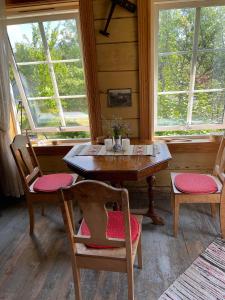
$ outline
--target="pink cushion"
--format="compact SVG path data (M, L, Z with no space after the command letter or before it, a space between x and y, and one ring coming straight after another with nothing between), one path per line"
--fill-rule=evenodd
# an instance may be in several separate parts
M211 177L207 175L190 173L183 173L175 176L174 184L178 190L184 193L195 194L205 194L214 193L218 191L218 188L216 183L214 179Z
M125 230L123 213L120 211L111 211L109 212L108 213L108 222L107 229L106 233L108 238L112 238L125 239ZM131 233L131 238L133 243L137 238L138 237L140 228L139 229L139 224L136 217L134 215L130 215ZM90 236L90 232L88 227L84 220L85 219L83 219L80 230L81 234L82 235L86 236ZM103 249L106 248L113 248L113 247L101 245L95 245L91 244L93 245L88 245L88 247L95 248Z
M45 175L37 179L33 187L33 190L36 192L54 192L61 188L69 186L73 183L73 176L69 174L59 173L60 174L55 174Z

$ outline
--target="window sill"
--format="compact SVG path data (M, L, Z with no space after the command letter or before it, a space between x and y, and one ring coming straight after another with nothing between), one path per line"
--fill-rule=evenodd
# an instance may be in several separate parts
M171 153L171 154L176 153L207 153L212 152L210 153L215 153L218 151L219 143L214 141L212 141L208 138L204 138L200 139L191 139L193 140L187 139L182 140L180 139L179 141L175 139L170 141L171 142L167 142L168 147ZM44 144L34 145L35 153L39 156L53 156L51 155L59 156L63 156L67 154L70 150L76 143L85 142L90 142L87 140L80 140L78 141L70 141L57 144ZM133 142L137 142L137 140L135 141L131 141Z
M44 141L32 142L36 155L40 156L51 155L66 155L66 153L70 151L70 150L75 144L80 143L86 143L90 142L90 139L79 139L75 140L50 140Z
M179 139L181 140L172 139L168 142L166 142L171 153L197 153L201 152L202 153L217 152L220 144L218 141L212 141L211 139L207 139L203 138L204 139L183 139L185 140Z

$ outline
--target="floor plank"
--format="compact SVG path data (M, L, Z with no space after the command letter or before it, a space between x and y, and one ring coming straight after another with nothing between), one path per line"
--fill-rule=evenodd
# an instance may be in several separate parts
M34 238L29 237L28 216L25 204L21 202L2 209L0 216L0 300L30 300L34 299L43 300L60 300L64 299L69 300L74 299L74 292L72 274L68 246L59 209L54 207L48 207L46 216L42 217L38 209L36 215L36 225ZM144 218L142 243L143 253L143 269L139 270L136 265L134 270L135 286L135 300L156 300L163 292L220 233L218 215L214 220L210 215L210 209L208 205L182 205L180 215L180 227L178 238L172 237L172 216L170 208L170 196L168 192L155 193L155 201L157 210L166 221L166 226L153 226L148 219ZM82 294L84 300L120 300L127 299L127 279L125 274L82 270L81 274ZM131 206L140 209L145 207L147 203L147 193L135 191L131 194Z

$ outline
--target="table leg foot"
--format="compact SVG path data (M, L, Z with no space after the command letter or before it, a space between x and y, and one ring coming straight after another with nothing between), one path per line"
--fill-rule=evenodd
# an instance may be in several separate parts
M157 225L165 225L165 222L163 218L159 216L154 212L154 213L148 211L146 214L143 215L152 219L152 224Z

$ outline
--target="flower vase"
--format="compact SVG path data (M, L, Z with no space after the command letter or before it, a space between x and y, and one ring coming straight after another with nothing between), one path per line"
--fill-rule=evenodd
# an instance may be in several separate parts
M115 152L121 152L122 150L121 136L117 137L114 137L114 141L113 150Z

